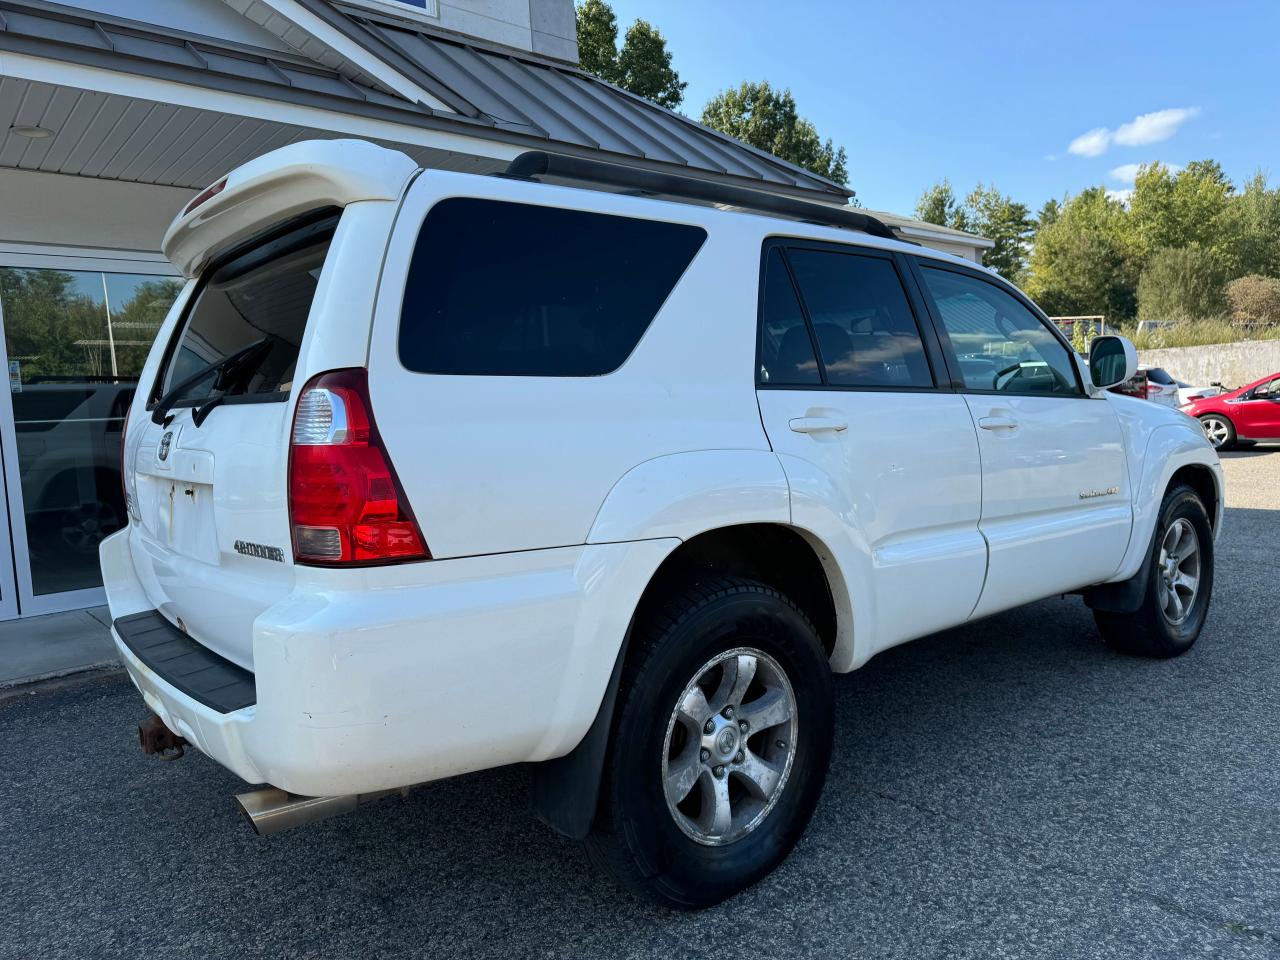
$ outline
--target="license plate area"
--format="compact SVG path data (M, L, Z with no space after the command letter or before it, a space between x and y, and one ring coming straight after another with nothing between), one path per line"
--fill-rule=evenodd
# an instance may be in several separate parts
M217 564L219 555L215 523L212 485L190 482L170 477L142 476L139 480L139 498L144 525L154 542L178 554L212 564Z

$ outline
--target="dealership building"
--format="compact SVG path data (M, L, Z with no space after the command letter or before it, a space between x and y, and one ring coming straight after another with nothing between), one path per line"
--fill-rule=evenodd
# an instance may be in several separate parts
M588 75L577 67L573 0L83 0L77 3L0 0L0 319L10 390L0 395L0 441L8 522L0 530L0 620L94 608L105 601L97 568L97 542L124 521L119 462L120 428L147 350L178 288L177 275L158 250L168 222L196 193L235 166L282 145L313 138L359 137L400 149L425 166L480 173L500 172L513 157L532 149L594 157L832 204L846 204L849 190ZM886 213L902 237L978 260L990 241Z

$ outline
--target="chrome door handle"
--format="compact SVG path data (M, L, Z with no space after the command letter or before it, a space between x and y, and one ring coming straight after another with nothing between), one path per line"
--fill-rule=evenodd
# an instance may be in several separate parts
M826 432L841 432L847 430L847 421L826 417L804 417L791 419L789 425L791 430L798 433L811 434Z
M980 428L991 431L1010 430L1018 429L1019 424L1017 420L1010 417L996 416L990 416L978 419L977 423Z

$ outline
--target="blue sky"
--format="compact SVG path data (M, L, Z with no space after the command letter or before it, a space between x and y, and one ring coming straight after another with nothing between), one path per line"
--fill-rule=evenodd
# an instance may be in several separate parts
M791 87L802 113L849 153L849 181L865 206L909 214L923 188L946 175L961 195L981 179L1037 209L1046 199L1099 183L1119 191L1130 185L1134 164L1158 160L1175 166L1204 157L1218 159L1237 183L1260 168L1280 180L1280 1L1112 2L941 2L825 0L612 0L622 33L639 16L663 31L681 77L689 83L683 110L695 118L715 92L748 78Z

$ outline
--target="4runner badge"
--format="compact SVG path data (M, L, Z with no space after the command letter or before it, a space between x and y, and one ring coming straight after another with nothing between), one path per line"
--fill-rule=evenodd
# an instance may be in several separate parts
M169 454L173 435L173 431L169 430L164 433L160 441L158 452L158 460L162 462L166 460Z
M1088 499L1114 495L1119 493L1119 489L1116 485L1105 489L1081 491L1079 494L1079 499Z
M240 540L236 540L233 545L236 552L247 556L284 563L284 557L281 548L253 543Z

